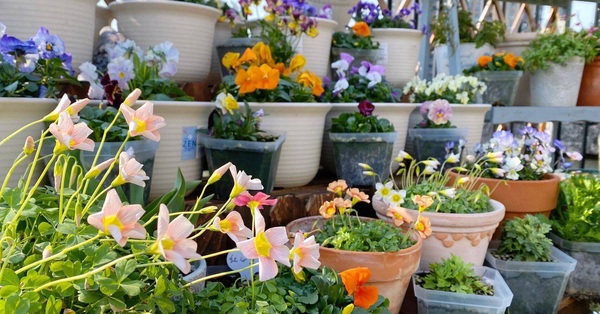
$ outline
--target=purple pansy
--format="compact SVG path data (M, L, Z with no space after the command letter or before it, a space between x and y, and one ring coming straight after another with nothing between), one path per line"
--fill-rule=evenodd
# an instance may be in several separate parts
M371 102L367 100L364 100L359 103L358 108L361 114L362 115L366 117L371 116L375 108L375 107Z
M22 41L15 37L9 36L5 34L0 40L0 52L2 55L5 62L14 66L17 67L20 72L29 73L33 72L36 66L39 57L38 50L32 40Z
M55 35L50 35L49 31L45 28L41 27L36 34L36 35L30 38L35 44L39 52L42 59L51 59L57 57L61 57L65 52L65 47L64 43L59 36Z

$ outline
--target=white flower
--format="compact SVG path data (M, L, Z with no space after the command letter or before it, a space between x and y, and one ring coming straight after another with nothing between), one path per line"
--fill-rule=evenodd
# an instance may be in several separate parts
M374 71L367 74L366 77L369 81L368 86L366 87L371 88L378 84L382 82L382 77L380 73L375 71Z
M135 77L134 66L132 61L123 57L120 57L113 60L109 63L107 67L109 76L111 80L116 80L120 88L124 90L129 90L128 82Z
M382 182L377 182L375 188L376 186L376 191L373 197L375 199L383 200L387 203L389 200L389 198L393 189L393 181L389 181L384 184L380 183Z
M388 204L392 207L397 207L401 204L404 203L404 200L406 196L406 191L404 190L396 191L398 190L392 190L388 198L389 202Z
M340 78L342 79L338 80L334 86L334 88L333 93L335 94L341 92L345 90L349 87L349 83L348 82L345 78Z
M566 152L567 157L572 161L578 161L582 160L583 156L578 152Z
M512 157L510 158L506 158L505 163L502 167L503 170L505 170L505 178L511 180L518 180L519 176L518 172L522 170L523 169L523 165L521 164L521 160L517 157Z
M81 72L77 77L78 82L79 81L94 82L98 81L98 76L97 67L91 63L89 62L83 62L79 67L79 68Z
M332 63L331 66L332 68L336 70L336 75L337 73L338 77L343 78L345 77L345 73L348 69L349 67L349 63L346 61L342 59Z
M118 42L112 49L108 49L109 59L112 60L117 58L122 57L132 60L134 52L142 61L143 57L143 52L141 48L137 46L133 40L128 39L122 42Z
M456 97L460 102L462 104L467 104L469 101L469 96L467 92L463 91L463 92L456 95Z
M0 21L0 37L1 37L5 34L6 26L2 23Z

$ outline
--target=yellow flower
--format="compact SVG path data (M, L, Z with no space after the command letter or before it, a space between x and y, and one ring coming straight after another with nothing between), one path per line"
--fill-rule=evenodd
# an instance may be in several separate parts
M280 74L279 70L271 68L268 64L263 64L259 67L255 66L251 66L248 70L249 75L252 82L257 89L272 90L276 88L280 80Z
M252 49L252 50L257 57L258 55L258 60L259 64L267 64L272 67L274 67L274 60L273 60L271 52L270 47L262 42L258 42Z
M316 37L319 33L319 32L316 27L312 26L308 28L306 32L307 35L312 38Z
M299 75L297 79L298 83L302 84L304 87L311 88L313 95L318 96L320 96L324 91L322 81L320 77L316 76L313 72L307 71L305 71Z
M242 64L247 63L251 65L256 65L258 62L258 58L256 54L249 48L247 48L241 58L238 60L239 64Z
M222 64L228 69L237 69L239 66L239 60L240 54L238 53L229 52L225 54L225 55L222 59Z
M290 64L289 69L290 73L293 73L300 70L305 66L306 62L305 57L299 54L297 55L295 55L290 62Z

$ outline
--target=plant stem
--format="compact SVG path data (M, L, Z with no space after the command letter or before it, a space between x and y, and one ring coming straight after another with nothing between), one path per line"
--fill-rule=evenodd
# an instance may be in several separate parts
M250 269L254 268L253 267L258 265L258 263L253 263L255 264L250 264L250 265L241 269L215 274L198 279L188 283L182 287L187 288L195 284L208 280L216 278L223 276L242 272L243 271ZM254 286L253 289L253 299L252 304L254 304ZM254 277L252 273L252 278Z
M39 120L34 121L22 127L11 134L9 135L1 141L0 142L0 146L1 146L20 133L26 129L35 125L36 124L43 122L43 119L39 119Z

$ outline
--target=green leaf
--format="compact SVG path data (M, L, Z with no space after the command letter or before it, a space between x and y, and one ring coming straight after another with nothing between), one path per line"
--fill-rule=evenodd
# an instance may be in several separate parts
M134 281L129 281L121 282L120 286L123 291L129 296L136 296L140 294L141 288L145 287L145 284L141 281L136 280Z
M14 313L15 314L27 314L29 310L30 306L30 301L27 299L22 298L17 294L13 294L6 299L5 306L5 313L10 314Z
M117 278L118 282L121 282L125 280L129 275L135 271L137 265L137 261L135 260L125 260L118 262L115 266L115 271Z
M20 287L20 282L19 278L16 274L12 269L8 268L4 269L3 275L0 281L1 286L13 286Z
M161 296L166 290L167 286L166 279L165 280L164 276L160 276L157 281L156 284L154 292L155 297L156 296Z
M1 288L0 289L0 297L5 298L6 298L12 294L19 292L20 290L18 286L10 285L8 286L4 286Z
M161 312L166 313L171 313L175 312L175 306L171 300L167 297L163 296L164 297L159 297L154 299L155 302L159 308Z
M62 308L62 301L60 300L56 300L53 295L49 296L46 302L45 313L46 314L60 314L60 312Z
M111 278L101 277L96 279L96 282L99 284L101 292L106 295L109 296L115 293L119 289L119 285L118 282Z

